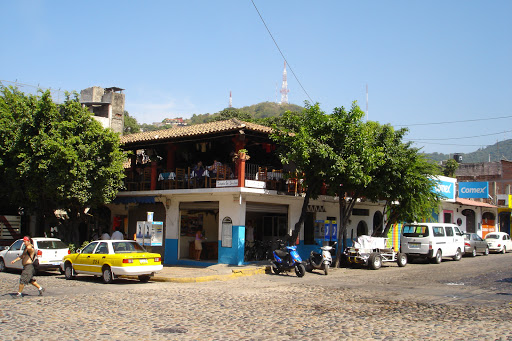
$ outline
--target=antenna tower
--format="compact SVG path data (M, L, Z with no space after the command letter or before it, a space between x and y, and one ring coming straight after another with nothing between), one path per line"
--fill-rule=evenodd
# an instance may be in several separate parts
M232 94L230 90L229 104L229 108L232 108Z
M281 100L280 104L288 104L288 96L289 90L287 84L287 77L286 64L286 60L284 63L283 77L281 91L280 89L281 96Z

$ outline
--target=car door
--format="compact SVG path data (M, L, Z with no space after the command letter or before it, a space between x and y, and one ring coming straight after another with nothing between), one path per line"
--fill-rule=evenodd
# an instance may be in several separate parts
M22 269L23 267L22 262L21 260L13 264L11 264L12 261L18 257L22 255L23 252L22 247L24 246L23 242L24 241L20 239L13 243L5 254L4 257L5 266L11 268L18 269Z
M91 258L95 250L99 243L97 242L92 242L85 247L84 247L74 260L73 264L73 268L78 272L93 272L92 262Z
M486 248L487 248L487 244L480 236L475 233L474 233L472 234L471 235L472 240L473 238L475 244L475 248L477 252L485 252Z
M510 235L506 234L504 236L504 244L506 245L506 249L507 253L508 251L512 251L512 241L510 237Z
M459 229L458 227L454 226L453 227L453 233L454 231L453 241L454 255L458 248L459 249L461 250L461 254L463 254L465 249L464 246L464 238L463 234Z
M90 258L92 271L100 275L102 271L102 267L105 261L107 256L109 253L108 243L106 242L99 242L98 246L94 251Z
M445 239L446 243L445 248L446 251L443 252L443 255L450 256L455 255L457 247L457 245L455 241L455 234L452 226L445 226L445 233L446 231Z

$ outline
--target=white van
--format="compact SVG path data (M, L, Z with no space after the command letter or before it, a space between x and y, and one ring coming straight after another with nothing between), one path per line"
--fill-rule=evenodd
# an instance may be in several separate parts
M432 263L440 264L443 257L451 257L456 261L460 260L464 251L464 239L463 234L456 225L443 223L407 223L403 225L401 240L401 252L406 253L409 259L420 257L430 259Z

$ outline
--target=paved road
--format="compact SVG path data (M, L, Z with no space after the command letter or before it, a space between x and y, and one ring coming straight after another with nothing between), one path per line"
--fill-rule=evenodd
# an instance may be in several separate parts
M27 296L21 299L12 299L10 293L15 293L19 273L0 273L0 284L3 292L0 296L0 334L2 340L237 340L327 340L512 340L510 322L512 318L510 303L512 296L512 254L465 258L459 262L448 260L439 265L427 264L410 264L402 269L391 263L376 271L361 269L334 269L327 277L315 272L299 279L293 275L260 275L233 280L199 283L141 283L130 280L118 280L114 285L106 285L91 277L83 276L73 281L67 281L59 274L48 274L38 277L39 282L47 288L46 295L39 298L34 288L26 288Z

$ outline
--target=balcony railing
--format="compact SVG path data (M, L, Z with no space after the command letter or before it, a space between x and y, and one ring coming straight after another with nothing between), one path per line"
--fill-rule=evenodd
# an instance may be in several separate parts
M215 172L207 171L201 176L196 175L191 167L168 170L160 170L150 166L134 171L131 169L125 169L125 191L132 191L171 190L185 189L212 188L216 188L221 186L219 181L224 181L222 186L227 183L232 186L233 182L229 183L223 180L237 180L237 173L235 164L225 164ZM304 192L302 185L302 179L293 173L285 172L281 169L276 169L255 164L245 163L245 179L255 181L264 182L266 189L277 191L292 195L299 195Z

